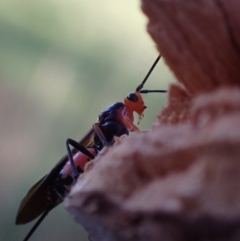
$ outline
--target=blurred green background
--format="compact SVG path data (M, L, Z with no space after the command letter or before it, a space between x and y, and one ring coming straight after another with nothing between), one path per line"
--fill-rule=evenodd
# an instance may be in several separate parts
M1 165L0 172L1 191L0 198L0 241L10 240L21 241L35 222L21 226L15 226L15 216L20 202L30 187L51 169L60 158L66 153L64 144L67 137L79 140L85 132L89 130L100 112L109 105L117 101L122 101L126 94L134 90L146 74L158 54L154 44L146 31L147 20L140 9L140 2L136 0L121 0L117 1L103 0L99 1L79 0L43 0L39 1L23 0L0 0L0 161ZM75 222L61 205L51 212L30 240L34 241L47 240L55 241L72 240L88 240L85 232ZM148 108L145 112L145 116L140 125L141 130L149 128L154 121L159 110L166 102L166 94L150 94L145 96L145 101ZM168 83L174 80L162 59L148 81L145 88L154 89L167 89Z

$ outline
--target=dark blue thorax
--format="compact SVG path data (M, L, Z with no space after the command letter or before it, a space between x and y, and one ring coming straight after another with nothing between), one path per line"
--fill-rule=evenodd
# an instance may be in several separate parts
M120 137L121 136L125 134L129 135L129 133L126 127L118 118L118 116L121 111L125 106L122 102L117 102L112 105L108 107L102 112L100 114L98 118L98 124L104 135L104 136L109 144L113 144L114 140L114 136ZM99 151L103 148L103 146L101 142L98 137L98 136L95 135L95 146L98 152Z

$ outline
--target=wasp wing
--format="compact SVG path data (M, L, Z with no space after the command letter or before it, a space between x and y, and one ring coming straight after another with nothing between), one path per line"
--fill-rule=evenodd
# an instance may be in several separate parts
M21 202L17 214L16 220L16 224L24 224L30 222L36 218L45 211L49 207L50 203L48 199L48 194L51 183L58 177L59 173L64 166L68 160L68 155L65 155L54 167L50 172L50 173L45 176L36 183L28 192ZM90 129L86 134L79 142L79 143L87 148L94 146L94 130ZM50 206L53 208L59 204L62 200L57 200L56 205ZM73 154L77 153L77 149L73 149Z

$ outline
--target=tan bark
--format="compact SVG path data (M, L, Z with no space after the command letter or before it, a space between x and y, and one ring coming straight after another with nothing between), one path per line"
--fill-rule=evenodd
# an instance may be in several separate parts
M173 241L192 240L240 240L240 113L240 53L239 49L240 33L240 1L233 0L142 0L142 8L149 19L148 30L165 60L176 76L181 85L172 85L168 92L168 104L161 111L156 122L149 131L136 134L130 137L124 136L118 139L112 148L106 148L86 167L86 171L80 178L65 201L66 208L73 214L77 221L87 229L91 240L165 240Z

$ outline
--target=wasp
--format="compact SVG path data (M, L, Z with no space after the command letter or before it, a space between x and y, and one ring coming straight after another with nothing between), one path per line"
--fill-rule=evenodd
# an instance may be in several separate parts
M66 141L67 154L54 166L52 170L35 184L31 188L21 202L17 213L16 224L24 224L29 222L40 216L40 217L23 241L27 241L42 221L51 210L63 201L64 197L68 194L72 186L76 183L78 176L82 173L87 162L91 160L106 146L111 146L114 142L114 138L115 136L119 137L125 134L127 135L131 132L139 131L138 127L134 124L134 112L138 113L139 121L143 118L146 107L141 94L144 94L154 92L167 92L164 90L143 90L144 84L155 67L162 55L159 55L143 80L140 85L136 88L135 92L127 95L123 102L117 102L111 105L99 114L97 122L93 124L92 128L87 132L83 138L78 141L68 138ZM74 147L72 150L70 146Z

